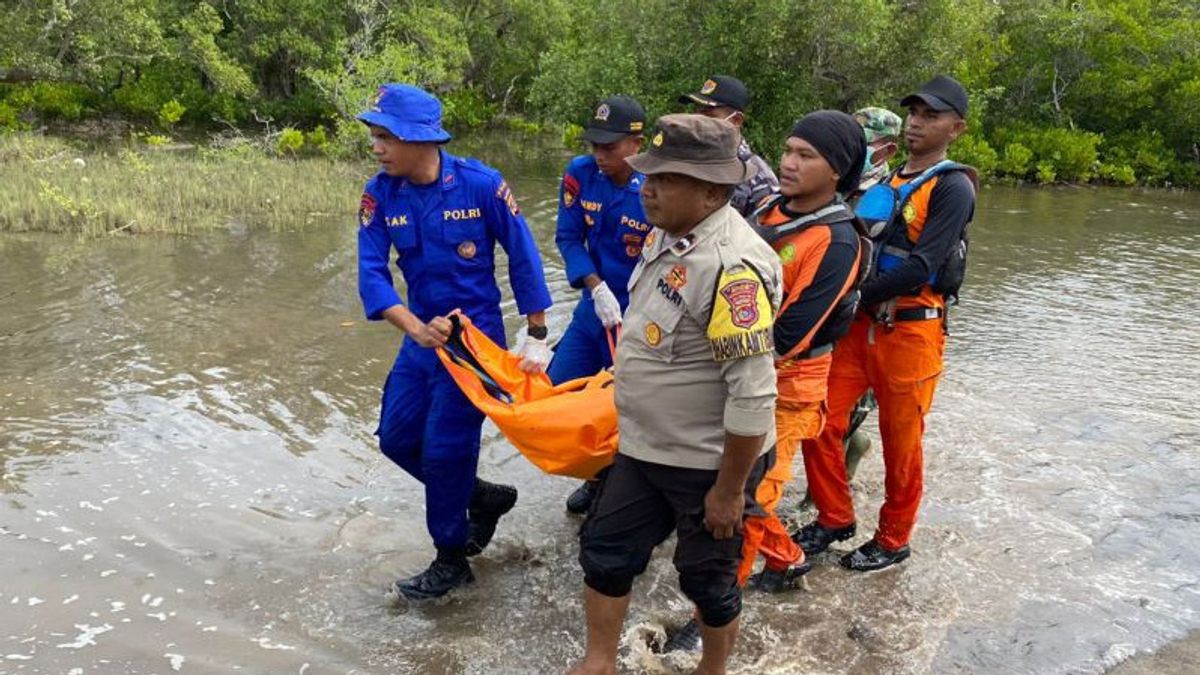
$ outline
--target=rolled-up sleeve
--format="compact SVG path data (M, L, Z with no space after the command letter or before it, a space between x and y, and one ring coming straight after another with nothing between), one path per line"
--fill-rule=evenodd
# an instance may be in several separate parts
M724 362L722 366L722 374L728 391L724 411L724 427L726 432L743 436L757 436L769 433L775 423L774 415L777 391L773 354L768 353L749 356Z

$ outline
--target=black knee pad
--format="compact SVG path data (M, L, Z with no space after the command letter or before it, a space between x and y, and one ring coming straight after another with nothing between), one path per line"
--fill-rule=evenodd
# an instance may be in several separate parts
M681 575L680 580L681 590L697 607L704 625L714 628L720 628L730 623L739 616L742 604L741 590L723 574L719 580L707 575Z

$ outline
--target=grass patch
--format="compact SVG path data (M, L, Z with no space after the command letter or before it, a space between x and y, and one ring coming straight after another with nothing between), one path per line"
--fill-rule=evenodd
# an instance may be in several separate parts
M249 144L217 149L132 146L89 150L60 139L27 134L0 135L0 232L59 232L94 236L119 233L158 233L181 234L227 228L235 224L275 230L295 230L323 222L351 219L357 207L362 183L372 172L371 165L320 158L282 159L270 157Z

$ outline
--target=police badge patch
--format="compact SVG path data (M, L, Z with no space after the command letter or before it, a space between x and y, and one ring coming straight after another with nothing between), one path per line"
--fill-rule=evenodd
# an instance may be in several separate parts
M644 332L645 340L650 346L655 347L661 343L662 337L661 328L656 323L651 322L646 325Z
M565 208L572 208L576 202L580 189L580 185L577 179L573 176L569 174L564 174L562 181L562 203Z
M714 360L721 361L765 353L774 350L772 326L774 312L767 290L756 272L747 266L738 265L732 269L723 271L718 282L707 333Z
M719 291L720 295L727 301L731 315L731 322L738 328L747 329L753 326L759 318L759 313L756 301L757 292L760 286L759 282L747 279L742 279L726 283Z
M687 284L687 267L681 264L677 264L667 273L666 282L671 288L677 291L682 289Z
M364 193L361 199L359 213L359 222L362 227L366 227L370 225L373 219L377 207L377 203L374 197L368 193Z
M601 104L597 109L595 113L595 119L599 121L607 121L610 115L610 107L606 104Z

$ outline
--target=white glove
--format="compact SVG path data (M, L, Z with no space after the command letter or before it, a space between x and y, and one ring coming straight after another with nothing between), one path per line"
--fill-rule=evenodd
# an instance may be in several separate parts
M619 302L606 283L602 281L591 290L595 313L605 328L611 328L622 323L622 318Z
M516 354L523 358L518 367L525 373L540 373L545 372L553 356L553 352L545 339L539 339L523 333Z

